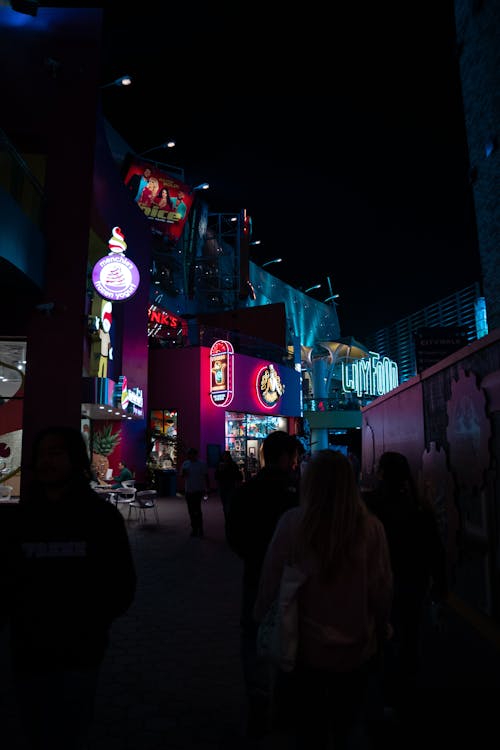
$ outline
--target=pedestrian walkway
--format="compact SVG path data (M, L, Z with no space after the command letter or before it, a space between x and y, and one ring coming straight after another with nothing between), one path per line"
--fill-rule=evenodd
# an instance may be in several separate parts
M96 715L89 750L246 750L251 747L265 750L290 747L283 738L271 737L259 743L249 743L242 738L245 710L245 700L239 655L239 615L242 565L225 543L222 507L218 496L213 495L203 504L205 539L192 538L186 506L183 497L159 499L160 525L152 514L145 525L135 520L127 522L138 575L138 589L133 607L113 625L110 647L104 662L98 695ZM429 634L415 709L415 719L411 728L395 724L382 728L379 748L415 746L441 739L472 737L476 742L486 726L478 708L483 700L477 690L500 688L500 653L490 641L484 639L464 620L450 613L446 634ZM10 694L5 630L0 636L0 747L4 750L24 750ZM449 702L457 708L449 711Z

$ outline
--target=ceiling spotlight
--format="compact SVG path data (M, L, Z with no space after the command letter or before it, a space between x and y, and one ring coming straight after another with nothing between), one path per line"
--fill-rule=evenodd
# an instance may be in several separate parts
M132 82L132 78L128 75L124 75L108 83L101 86L100 88L103 89L114 86L120 87L125 86L129 86Z

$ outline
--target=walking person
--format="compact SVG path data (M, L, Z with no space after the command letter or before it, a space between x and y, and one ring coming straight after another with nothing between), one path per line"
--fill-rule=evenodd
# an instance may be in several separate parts
M257 625L253 617L253 611L263 559L277 523L283 512L298 504L298 495L294 481L293 470L296 461L297 447L295 438L284 431L273 431L262 442L262 457L264 464L253 478L249 479L234 491L226 521L226 536L229 546L243 561L243 574L240 624L242 669L247 699L247 720L246 733L249 738L260 738L270 731L274 683L273 671L257 657L256 646Z
M362 501L352 466L348 458L337 451L321 450L312 457L300 485L301 506L284 512L278 523L264 560L253 614L257 622L263 618L277 594L284 565L290 563L298 565L308 576L298 594L299 616L299 637L296 667L292 675L296 702L289 704L289 729L296 734L297 750L327 750L332 735L335 750L345 750L362 719L371 673L375 667L379 650L390 631L389 618L392 590L392 577L387 541L382 523L367 510Z
M10 534L10 560L13 578L7 610L10 633L10 658L20 720L32 750L80 750L86 746L86 739L91 725L100 668L108 645L110 627L115 619L127 611L134 599L136 584L136 574L125 524L119 510L90 489L91 467L84 440L79 430L64 426L54 426L41 431L35 438L31 468L33 476L17 507Z
M237 463L233 459L229 450L224 450L221 456L221 459L216 468L214 477L218 484L219 493L223 509L224 517L226 520L230 502L235 490L243 482L243 477L240 469Z
M209 482L208 469L206 463L198 459L198 450L195 448L190 448L187 453L187 458L183 463L181 469L181 475L184 479L184 485L185 495L191 526L191 537L203 538L204 534L203 526L202 503L203 495L209 493Z
M440 537L438 523L432 507L419 494L406 456L396 451L387 451L380 456L377 468L377 488L363 494L368 508L383 522L388 542L394 579L394 593L391 616L391 621L394 631L393 638L386 645L384 660L383 685L386 706L394 709L400 714L411 708L413 691L416 686L421 649L422 631L426 607L432 600L442 604L447 596L445 549Z

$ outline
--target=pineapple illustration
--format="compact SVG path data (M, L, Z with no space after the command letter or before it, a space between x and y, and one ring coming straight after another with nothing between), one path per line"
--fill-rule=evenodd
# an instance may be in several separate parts
M108 456L112 453L121 440L121 435L120 431L113 433L111 424L107 424L101 431L94 432L93 439L93 445L92 462L95 468L99 480L104 480L109 466Z

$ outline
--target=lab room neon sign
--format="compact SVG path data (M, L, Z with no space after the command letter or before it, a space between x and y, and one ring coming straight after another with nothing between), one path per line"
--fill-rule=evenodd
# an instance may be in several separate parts
M344 392L355 392L358 397L364 396L377 397L387 393L399 386L398 364L387 357L380 358L379 353L369 352L369 357L346 363L342 362L342 388Z
M222 407L226 407L232 402L234 394L234 349L230 341L218 340L210 347L210 399L215 406Z

